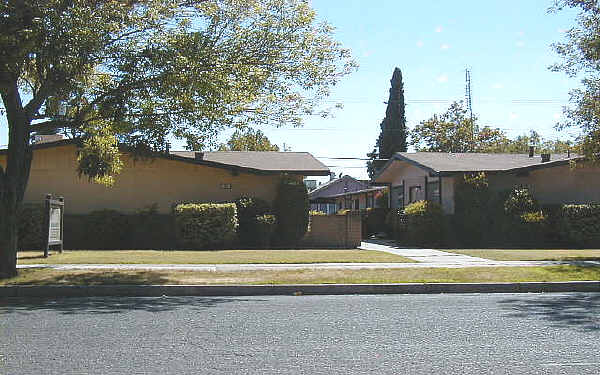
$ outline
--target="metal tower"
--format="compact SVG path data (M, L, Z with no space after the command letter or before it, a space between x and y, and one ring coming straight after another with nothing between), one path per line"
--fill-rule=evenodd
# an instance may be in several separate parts
M470 70L467 68L465 71L466 88L465 97L467 108L469 111L471 121L473 121L472 101L471 84L471 79Z

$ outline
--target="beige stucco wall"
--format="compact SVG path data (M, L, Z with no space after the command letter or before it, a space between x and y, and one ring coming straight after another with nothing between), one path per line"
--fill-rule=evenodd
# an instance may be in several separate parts
M509 175L503 174L489 175L488 179L491 188L499 191L510 189L515 186L524 185L528 186L532 191L534 196L540 203L545 204L578 203L600 203L600 168L587 163L580 162L574 169L567 165L535 170L524 176Z
M391 183L392 187L401 186L404 182L404 198L405 204L409 204L409 190L411 186L421 186L421 190L417 195L416 200L425 200L425 187L426 181L431 182L438 181L438 177L429 177L429 172L425 170L405 162L395 160L377 180L377 182ZM442 177L442 184L441 194L442 202L442 207L445 212L450 214L454 213L454 182L453 177ZM395 195L392 198L392 207L396 209Z
M150 161L135 161L123 154L124 167L112 188L89 182L85 176L79 177L76 171L76 147L72 145L62 146L35 150L28 187L25 196L25 201L42 201L47 193L65 196L65 214L81 214L100 209L115 209L125 213L130 213L156 203L160 212L169 213L174 202L185 201L207 202L230 201L244 195L255 196L271 202L275 196L279 176L271 175L259 175L243 173L235 174L228 170L165 159L154 159ZM221 188L221 184L231 184L231 190ZM5 156L0 156L0 163L5 165Z

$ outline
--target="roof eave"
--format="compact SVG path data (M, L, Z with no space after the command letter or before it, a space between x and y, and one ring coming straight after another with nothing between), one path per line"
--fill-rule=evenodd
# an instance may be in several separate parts
M421 169L428 171L431 174L438 175L441 173L432 168L417 162L398 153L396 153L390 159L377 173L372 180L373 181L380 177L383 172L396 160L406 162Z

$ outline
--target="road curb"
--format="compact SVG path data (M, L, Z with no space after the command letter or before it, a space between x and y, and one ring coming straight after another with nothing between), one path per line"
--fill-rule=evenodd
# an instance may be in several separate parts
M429 294L452 293L541 293L564 292L600 292L600 281L575 281L573 282L531 282L509 283L418 283L396 284L331 284L293 285L116 285L82 286L55 285L51 286L6 286L0 287L0 298L57 297L145 297L172 296L251 296L274 295L346 295L369 294Z

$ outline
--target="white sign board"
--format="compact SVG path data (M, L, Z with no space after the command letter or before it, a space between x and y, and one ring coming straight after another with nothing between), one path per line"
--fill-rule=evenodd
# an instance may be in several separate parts
M61 208L57 207L50 208L49 229L49 243L56 242L61 242Z

